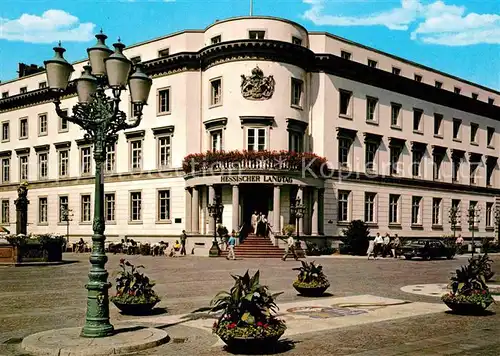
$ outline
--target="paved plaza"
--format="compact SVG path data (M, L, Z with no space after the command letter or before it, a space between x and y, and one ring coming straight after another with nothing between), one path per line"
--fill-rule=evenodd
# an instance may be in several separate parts
M170 337L170 342L154 349L140 351L134 355L219 355L224 353L222 343L211 332L212 319L188 319L185 315L199 307L207 305L212 297L220 290L228 290L232 285L230 274L241 274L248 270L260 269L262 282L270 287L272 292L284 292L278 299L280 317L286 321L288 328L276 353L291 355L495 355L500 354L500 305L491 305L489 314L478 317L469 317L450 314L438 295L454 270L468 260L461 256L454 260L414 261L385 259L368 261L364 258L336 257L318 258L331 282L330 294L316 299L299 297L291 285L297 272L291 270L298 262L273 259L226 261L228 260L189 256L176 258L141 256L125 256L133 263L145 265L147 274L158 283L155 288L162 300L153 316L135 317L121 315L113 305L109 306L112 324L156 327L166 331ZM0 355L27 355L19 346L22 338L34 333L51 329L83 326L86 303L86 291L83 287L87 279L89 254L66 254L64 258L75 262L59 266L33 267L0 267ZM107 265L112 283L121 255L110 255ZM500 256L493 256L497 271L500 264Z

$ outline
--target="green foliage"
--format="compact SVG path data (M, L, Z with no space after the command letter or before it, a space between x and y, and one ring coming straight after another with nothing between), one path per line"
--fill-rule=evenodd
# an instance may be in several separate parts
M219 224L217 228L217 233L220 238L228 236L228 229L224 226L220 224Z
M298 268L292 268L300 272L297 277L297 280L293 283L301 287L321 286L330 285L326 277L323 272L321 265L316 265L315 262L311 262L301 261L302 266Z
M476 271L479 275L483 275L486 281L490 280L494 275L495 274L492 270L491 264L494 262L490 259L487 253L484 253L486 254L476 256L469 259L469 263Z
M476 304L485 308L494 301L493 297L488 290L474 290L471 294L467 295L459 294L448 293L443 295L442 298L443 302L460 303Z
M480 274L475 266L469 262L468 266L463 266L459 269L456 270L456 275L451 278L451 287L454 294L470 295L473 291L480 290L488 290L485 279L484 275Z
M294 234L296 230L296 229L295 225L289 224L288 224L283 227L283 234L287 236L290 236Z
M366 253L369 243L369 237L370 231L367 224L360 220L354 220L349 223L348 228L343 230L343 233L345 237L343 251L353 255L359 255L363 256L367 254Z
M66 239L62 236L57 234L23 235L21 234L17 235L14 234L6 236L6 239L11 245L19 247L27 245L34 245L39 244L43 247L50 245L57 245L61 247L66 243Z
M306 241L306 255L309 256L331 255L335 252L335 247L334 249L331 245L319 247L314 243Z
M218 293L211 302L209 307L197 309L192 313L203 312L212 312L210 313L222 312L217 322L214 323L213 331L222 338L229 335L263 336L267 333L282 332L286 328L281 320L277 319L274 315L278 308L275 302L275 298L282 293L271 294L266 286L261 285L259 280L261 272L257 271L251 278L248 271L242 276L232 276L235 281L234 285L229 292L223 291Z
M160 299L154 291L153 288L155 284L146 276L142 273L138 272L138 268L144 268L144 266L135 266L129 262L122 259L120 259L120 266L122 270L118 274L116 278L116 296L111 297L110 300L128 304L142 304L158 302Z

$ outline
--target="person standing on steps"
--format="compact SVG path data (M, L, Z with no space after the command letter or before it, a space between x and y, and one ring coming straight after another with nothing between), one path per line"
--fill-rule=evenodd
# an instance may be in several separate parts
M251 216L251 221L252 233L255 234L257 233L257 224L258 216L256 211L255 210Z
M185 230L182 230L181 237L180 235L181 246L180 255L182 255L186 256L186 243L187 235Z
M235 260L235 252L234 250L236 242L235 234L234 230L233 230L230 237L228 241L228 253L226 257L226 259L230 259Z
M295 260L297 261L298 259L298 257L295 250L295 240L291 234L290 234L287 240L287 244L284 256L283 256L282 260L285 261L288 256L289 253L292 253Z

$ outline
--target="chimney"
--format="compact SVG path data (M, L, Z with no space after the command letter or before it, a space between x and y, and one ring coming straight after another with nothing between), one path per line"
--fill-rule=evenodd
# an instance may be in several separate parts
M19 63L18 69L18 76L19 78L44 71L44 68L39 66L35 64L26 65L25 63Z

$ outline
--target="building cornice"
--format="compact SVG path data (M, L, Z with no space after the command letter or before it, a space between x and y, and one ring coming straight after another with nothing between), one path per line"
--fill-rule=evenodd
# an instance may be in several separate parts
M146 73L153 77L167 75L180 72L204 70L216 65L231 61L253 60L272 61L295 65L308 72L322 72L429 102L500 121L500 107L467 97L401 76L395 75L389 72L374 68L330 54L315 54L307 48L287 42L270 40L239 40L224 42L206 47L197 52L185 52L144 62ZM47 89L40 89L0 100L0 112L1 112L52 100L52 93ZM77 92L73 81L64 95L73 95Z

